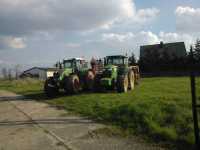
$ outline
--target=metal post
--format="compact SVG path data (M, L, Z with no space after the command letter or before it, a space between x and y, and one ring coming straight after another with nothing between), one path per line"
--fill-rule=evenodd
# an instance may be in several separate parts
M192 112L193 114L194 128L195 141L196 149L200 150L198 149L200 149L199 137L199 133L198 118L197 110L196 95L195 79L194 70L193 72L194 59L192 46L190 50L191 60L191 72L190 76L191 82L191 88L192 104Z

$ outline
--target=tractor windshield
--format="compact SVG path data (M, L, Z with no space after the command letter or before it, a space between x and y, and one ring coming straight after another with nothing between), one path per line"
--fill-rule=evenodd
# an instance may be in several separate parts
M64 68L72 68L72 62L70 61L64 61Z
M108 58L107 60L107 64L110 65L122 65L127 63L127 62L126 58Z

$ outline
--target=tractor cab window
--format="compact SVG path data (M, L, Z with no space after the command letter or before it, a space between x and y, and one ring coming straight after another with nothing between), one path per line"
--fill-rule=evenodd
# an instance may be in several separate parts
M70 61L64 61L64 68L72 68L72 62Z
M127 64L128 63L128 59L124 58L111 58L107 60L107 64L112 65L118 65Z
M82 66L82 61L80 60L76 60L76 65L75 65L77 70L80 70Z
M128 58L124 58L124 64L127 65L128 65Z
M82 65L83 68L88 68L88 62L84 62Z
M123 59L121 58L115 58L114 60L113 58L113 63L114 65L118 65L123 64Z

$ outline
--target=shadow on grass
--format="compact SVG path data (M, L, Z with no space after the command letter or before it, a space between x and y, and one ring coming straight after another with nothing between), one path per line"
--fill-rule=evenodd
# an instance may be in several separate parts
M38 101L53 100L57 98L62 98L72 96L89 95L87 96L94 94L108 94L117 93L114 91L107 91L95 92L83 91L77 94L67 94L63 91L60 92L56 95L51 97L49 97L42 91L35 93L28 92L27 94L23 94L23 96L27 99L32 99Z

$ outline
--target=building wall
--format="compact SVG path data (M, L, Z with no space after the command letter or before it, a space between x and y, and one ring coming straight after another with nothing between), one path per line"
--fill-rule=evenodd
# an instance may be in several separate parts
M54 71L47 71L46 74L47 78L50 77L54 76L53 75Z
M41 80L45 80L47 78L46 71L44 70L40 70L39 73L39 79Z

